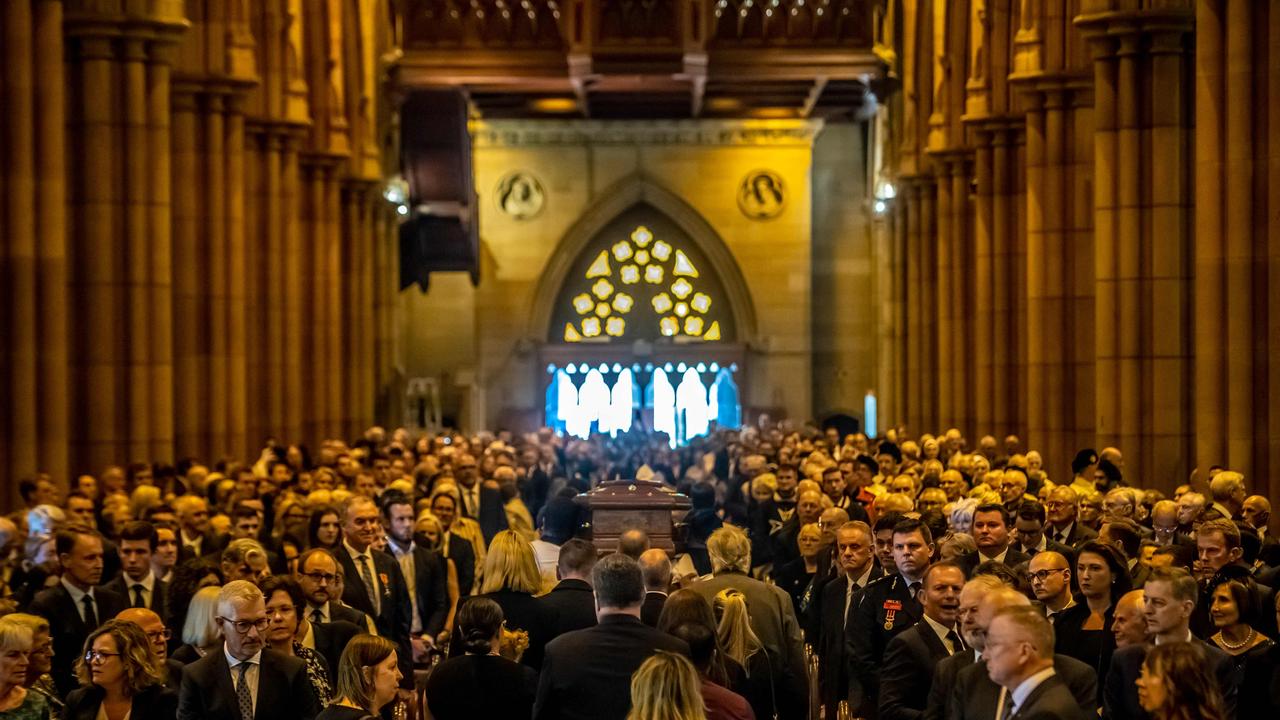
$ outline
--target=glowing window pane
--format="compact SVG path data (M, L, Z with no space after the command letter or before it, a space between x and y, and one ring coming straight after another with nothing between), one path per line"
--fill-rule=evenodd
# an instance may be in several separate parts
M660 329L663 335L670 337L676 335L679 329L679 323L676 317L668 316L660 319Z
M695 316L691 316L684 319L684 331L686 335L695 336L695 337L701 335L704 322L702 318Z
M703 293L696 293L690 303L691 307L699 313L706 313L709 309L711 305L711 300L709 296Z
M687 303L683 302L679 302L675 304L674 311L677 316L682 318L689 314L689 308Z
M655 296L652 300L652 304L656 313L665 313L671 309L673 303L669 295L665 292Z
M597 316L602 318L607 317L611 314L611 310L610 305L604 302L600 302L595 307L595 313Z
M645 268L645 279L648 283L655 284L662 283L664 276L663 268L658 265L650 265Z
M625 241L621 241L612 246L612 252L615 259L620 262L624 261L630 258L633 253L631 245Z
M626 313L630 311L633 306L634 301L632 297L625 293L618 293L613 297L612 305L615 310L621 313Z
M717 341L721 339L721 333L718 321L714 321L706 331L703 336L704 340L713 341Z
M613 293L614 287L607 279L601 278L594 283L592 287L592 291L599 299L606 299Z
M659 260L665 262L670 256L672 248L669 244L664 241L659 241L654 244L652 252L653 256Z
M635 243L641 247L646 247L653 238L652 233L644 226L640 226L631 234L631 238Z
M594 306L594 302L588 293L583 293L573 298L573 305L576 311L580 314L585 314L591 311Z
M611 317L606 320L605 329L606 334L613 337L621 337L625 331L625 321L622 317Z
M672 292L678 299L686 299L693 290L692 284L684 278L679 278L671 287Z
M581 335L572 324L567 323L564 332L564 340L567 342L577 342L581 341L582 337Z
M682 380L676 390L676 416L678 421L683 419L682 427L677 428L677 441L683 442L691 438L706 434L709 426L709 411L707 390L698 374L692 367L685 371Z
M675 410L676 400L675 391L666 372L662 368L654 369L652 384L652 402L655 431L666 433L670 439L670 443L674 447L677 441L675 434Z
M581 324L583 337L596 337L600 335L601 331L601 324L598 318L593 317L589 317L582 320Z
M677 250L675 256L675 261L673 271L673 275L681 276L698 277L699 273L687 256L683 251Z
M635 258L636 262L641 265L645 265L649 263L650 259L650 255L648 251L645 250L641 250L636 253Z
M640 281L640 273L639 268L635 265L629 264L624 266L620 270L620 278L624 284L634 284Z
M586 273L587 278L603 277L611 274L611 267L608 260L608 255L606 251L601 251L595 260L591 264Z

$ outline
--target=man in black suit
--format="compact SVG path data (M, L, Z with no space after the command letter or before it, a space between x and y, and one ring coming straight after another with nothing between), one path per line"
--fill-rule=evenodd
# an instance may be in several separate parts
M641 620L647 625L656 628L667 598L672 576L672 565L666 551L658 548L652 548L642 553L638 561L641 568L646 591L641 610Z
M873 561L873 536L870 528L865 522L849 521L835 531L836 559L839 574L823 586L820 607L820 626L817 646L821 662L820 686L822 702L826 709L826 717L832 720L836 717L839 702L849 697L846 649L846 634L851 609L856 606L857 594L872 581L882 576L882 571Z
M387 531L388 547L398 563L407 584L411 589L411 639L416 660L424 660L427 649L433 647L444 626L449 609L447 581L447 568L444 558L436 551L415 544L413 537L414 515L412 502L402 493L387 491L381 499L382 516Z
M194 495L185 495L177 498L172 502L179 525L179 563L192 559L212 556L220 553L228 541L228 537L215 535L210 529L208 503L204 498Z
M557 567L558 584L547 594L538 599L539 603L553 610L558 617L554 636L597 625L593 591L590 583L591 573L597 561L598 551L590 541L575 538L567 541L561 547Z
M267 649L264 634L269 625L263 593L248 581L233 581L222 587L218 604L218 621L225 639L222 651L215 651L184 668L177 716L178 720L276 720L283 718L313 719L319 712L321 707L309 680L305 661Z
M648 657L660 650L679 653L687 657L690 650L685 642L643 624L639 617L644 595L642 574L638 563L627 556L615 553L600 560L593 569L592 576L599 622L597 626L565 634L547 643L533 713L534 720L624 720L630 709L630 677Z
M357 635L367 633L368 629L348 621L337 620L326 623L313 623L303 614L299 614L296 639L302 646L316 651L324 658L330 669L331 676L335 677L341 656L347 644Z
M892 638L915 624L924 612L917 598L923 575L929 564L933 549L933 540L929 527L919 520L905 518L893 527L893 559L898 571L871 583L859 594L857 606L851 610L846 652L850 677L850 709L856 716L874 717L878 707L880 671L885 649Z
M990 679L1002 687L995 717L1016 720L1093 720L1096 715L1083 709L1055 670L1053 628L1037 609L1023 606L1005 608L997 612L988 630L984 657Z
M1173 548L1174 564L1191 568L1196 558L1196 543L1190 537L1179 532L1178 504L1171 500L1161 500L1153 505L1151 513L1153 540L1157 548L1168 547Z
M921 597L923 612L921 620L914 626L892 638L887 646L880 679L879 716L882 720L920 720L923 716L936 664L943 659L965 648L956 628L956 620L960 594L965 581L964 571L950 562L933 564L924 571Z
M1040 552L1051 551L1059 553L1068 559L1070 564L1074 564L1074 549L1048 537L1044 531L1046 520L1046 509L1037 501L1023 501L1017 508L1013 518L1014 526L1013 530L1014 540L1012 548L1032 558Z
M158 579L153 573L151 559L159 538L156 530L150 522L134 521L125 524L121 531L118 546L124 572L102 587L124 597L131 607L150 609L161 617L168 616L167 603L168 584Z
M994 503L979 505L974 512L972 530L977 546L977 550L960 557L957 562L965 571L967 576L972 574L975 568L981 563L994 560L1012 568L1031 559L1026 554L1011 547L1010 522L1008 513L1004 506Z
M477 462L474 457L468 454L461 454L454 460L454 471L462 501L461 512L479 523L486 543L492 542L493 538L498 532L509 528L500 489L495 484L491 486L480 479Z
M943 720L949 716L950 699L959 672L975 663L983 647L986 632L977 626L978 609L990 592L1009 588L1001 580L993 575L982 575L967 581L960 593L957 624L962 639L967 647L939 661L936 667L923 717L927 720Z
M1045 528L1046 535L1051 539L1061 544L1075 548L1096 536L1096 531L1077 522L1077 513L1079 497L1075 489L1068 485L1062 485L1052 490L1045 504L1048 522Z
M325 548L312 548L299 556L295 576L306 598L306 605L301 614L314 625L336 622L347 622L355 625L365 632L374 632L376 628L373 622L365 613L342 604L335 589L345 586L340 575L343 571L332 553Z
M103 540L97 532L83 527L73 527L57 531L54 548L64 571L59 583L36 594L29 609L30 613L47 619L50 623L54 655L50 672L60 693L64 696L79 685L73 671L75 661L82 655L85 638L104 621L112 618L127 607L124 597L104 588L94 588L101 580L104 562Z
M1154 568L1143 590L1147 631L1155 644L1170 642L1190 642L1199 649L1218 681L1228 718L1235 718L1240 678L1233 659L1220 649L1194 636L1191 631L1191 620L1199 590L1196 581L1184 568ZM1148 645L1140 644L1117 649L1113 655L1106 677L1103 718L1142 720L1150 716L1140 706L1135 683L1148 650Z
M401 686L404 691L413 687L411 628L412 605L408 588L399 565L390 554L371 547L382 528L380 516L375 503L368 497L357 495L348 499L340 510L343 526L343 540L335 553L343 572L343 586L342 599L345 604L364 613L374 620L379 635L396 643L399 649L398 657L402 675Z

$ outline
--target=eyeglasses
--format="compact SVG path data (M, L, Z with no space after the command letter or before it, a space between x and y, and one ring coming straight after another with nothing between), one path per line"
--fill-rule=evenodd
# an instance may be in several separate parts
M1038 571L1029 573L1030 579L1043 582L1055 573L1061 573L1069 568L1056 568L1054 569L1045 569Z
M218 617L219 621L230 623L240 635L246 635L251 629L255 629L260 632L266 630L270 624L270 620L266 617L255 620L233 620L226 618Z
M320 572L313 572L311 573L304 573L304 576L317 583L333 583L337 575Z
M146 633L147 637L153 641L168 641L172 636L171 632L167 627L166 629Z
M95 663L102 663L113 657L117 657L122 654L118 652L106 652L91 650L86 652L83 658L85 662L90 664Z

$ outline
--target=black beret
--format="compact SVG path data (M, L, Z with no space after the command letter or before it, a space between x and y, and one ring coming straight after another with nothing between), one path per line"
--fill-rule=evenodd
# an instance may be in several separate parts
M1097 463L1098 459L1096 452L1090 448L1079 450L1072 462L1072 470L1073 474L1078 474L1088 466Z

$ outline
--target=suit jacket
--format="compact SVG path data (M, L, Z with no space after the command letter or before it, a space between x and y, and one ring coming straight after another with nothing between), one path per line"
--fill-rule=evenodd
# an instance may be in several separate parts
M868 585L859 595L856 608L851 608L846 650L850 681L850 708L856 716L874 717L877 711L880 686L880 670L885 650L890 640L919 621L923 614L922 606L911 596L908 584L899 573L882 578Z
M178 534L178 563L180 564L188 560L219 555L229 542L229 535L219 535L209 531L204 534L199 555L192 551L184 542L180 531Z
M976 653L971 647L941 660L936 666L923 716L924 720L944 720L950 716L950 700L959 672L976 662Z
M467 507L470 501L464 488L458 487L463 495L463 508L467 516L476 520L480 526L486 544L490 543L497 533L509 528L505 507L500 490L495 487L488 487L481 483L479 496L480 504L479 509Z
M50 673L59 691L64 697L80 685L73 673L74 662L83 655L85 638L97 627L87 627L74 600L61 582L36 594L28 611L50 621L54 654ZM95 612L99 623L112 618L129 606L122 596L103 588L96 588L93 592L95 599Z
M410 636L412 607L407 586L398 562L387 552L368 549L381 593L379 612L375 612L363 579L353 559L343 543L333 552L344 568L344 579L343 602L373 618L379 634L395 642L399 647L399 662L402 674L402 687L412 687L413 677L412 668L413 660Z
M414 566L414 589L418 618L423 634L435 638L443 630L449 609L447 566L443 557L439 552L415 545L412 550Z
M1076 556L1076 552L1071 546L1060 543L1046 536L1044 550L1057 552L1063 555L1068 561L1070 567L1074 567L1074 560ZM1036 548L1029 548L1024 546L1019 543L1014 543L1010 546L1025 555L1030 559L1041 551Z
M632 675L647 658L659 650L680 653L687 656L689 649L685 642L647 626L631 615L611 614L603 617L597 626L565 634L553 640L547 645L533 711L533 720L624 720L630 709L630 683Z
M558 636L568 632L594 626L597 622L593 589L586 581L575 579L561 580L548 594L538 598L538 602L550 608L558 617L554 634Z
M342 653L348 643L357 635L368 632L364 625L358 626L350 622L341 620L328 623L311 623L315 649L327 662L331 670L330 679L336 681L336 674Z
M521 658L522 663L537 670L541 667L546 644L555 637L559 619L554 607L544 604L541 600L527 593L508 590L501 590L474 596L493 600L503 611L506 628L510 630L525 630L529 637L529 644ZM448 657L454 657L462 654L462 641L460 624L455 623ZM459 613L466 603L459 601Z
M470 541L450 531L449 536L448 551L444 553L444 557L454 561L458 582L460 599L471 596L475 582L476 563L475 550Z
M264 648L261 654L257 699L254 710L254 720L279 720L283 719L312 720L320 711L319 703L308 677L305 661ZM219 648L203 658L185 667L178 701L177 720L241 720L237 697L225 651Z
M943 659L952 655L930 625L922 619L917 625L893 637L887 646L880 679L879 716L882 720L920 720L923 716L936 666Z
M168 584L158 578L154 579L152 592L148 607L155 612L162 618L168 618ZM132 607L133 593L128 589L133 583L122 573L113 580L100 587L110 590L123 597L128 605Z
M1064 544L1075 548L1087 541L1097 538L1097 531L1081 524L1078 520L1073 522L1071 531L1068 535ZM1051 540L1055 538L1056 532L1051 526L1045 525L1045 531Z
M647 625L651 627L656 627L668 596L666 593L651 591L647 591L641 609L641 620Z
M1103 709L1102 717L1118 720L1144 720L1150 717L1140 705L1135 684L1149 648L1145 644L1117 649L1113 655L1105 682ZM1193 638L1192 643L1200 649L1218 681L1222 694L1227 718L1235 718L1241 672L1231 656L1216 647L1197 638Z
M130 720L174 720L178 708L178 692L162 685L157 685L146 688L133 697L129 716ZM105 690L95 684L73 690L66 698L62 720L97 720L98 713L105 696Z
M1047 678L1030 692L1012 716L1010 720L1092 720L1096 717L1093 713L1086 714L1074 698L1071 691L1063 680L1055 674Z
M858 605L860 589L855 590L847 614L845 607L847 584L843 574L838 574L823 585L816 608L818 616L818 634L814 645L821 659L820 670L820 696L830 719L835 717L839 701L850 698L846 636L852 611ZM882 576L883 570L874 566L868 579L868 584ZM860 698L862 694L860 689L855 693Z
M982 563L986 561L977 550L957 558L956 563L963 568L967 577L971 577L975 568ZM1015 567L1023 563L1029 562L1030 558L1027 554L1017 549L1011 543L1005 555L1004 564L1011 568Z
M957 674L948 704L948 719L953 720L990 720L996 717L1002 688L989 678L986 661L978 661L960 670ZM1054 667L1058 677L1068 688L1077 706L1083 709L1089 718L1096 717L1098 678L1093 668L1071 657L1055 654Z

